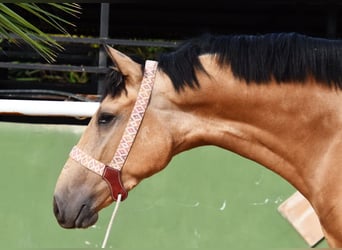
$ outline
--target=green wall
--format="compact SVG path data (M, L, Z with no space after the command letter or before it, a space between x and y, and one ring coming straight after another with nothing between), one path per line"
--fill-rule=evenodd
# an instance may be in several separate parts
M164 171L142 182L137 188L130 192L128 199L121 204L107 245L109 248L152 249L170 248L174 249L185 248L275 248L307 248L306 243L277 211L277 207L295 191L287 182L259 165L227 151L212 147L202 147L178 155ZM0 241L3 247L27 248L100 248L113 207L104 209L96 226L83 230L68 230L60 228L55 219L52 210L52 198L56 180L71 148L78 140L82 127L34 125L10 123L0 123L0 153L1 157L0 194ZM323 242L318 246L325 247L327 243Z

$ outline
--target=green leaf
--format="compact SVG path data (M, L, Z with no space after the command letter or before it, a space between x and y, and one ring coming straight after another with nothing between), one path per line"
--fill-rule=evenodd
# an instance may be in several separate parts
M46 11L37 5L33 3L17 3L17 5L21 7L47 23L50 25L63 33L68 33L62 25L58 23L58 21L66 24L72 26L74 26L74 24L55 15Z
M23 18L10 8L7 5L9 4L0 3L0 34L3 37L8 39L11 33L18 35L22 40L36 50L43 58L49 62L55 61L56 53L54 50L61 50L64 48L54 40L47 34L43 32L33 24ZM16 3L14 4L46 23L63 34L67 34L67 32L63 25L74 26L71 22L63 19L56 15L45 10L42 6L51 6L71 16L76 17L80 12L80 7L78 4L68 3L47 3L43 4L29 3Z
M9 19L2 15L0 15L0 23L2 23L3 28L9 31L17 34L26 42L36 49L38 53L40 53L48 62L53 61L53 59L55 55L52 51L43 46L33 39L25 32L15 25Z

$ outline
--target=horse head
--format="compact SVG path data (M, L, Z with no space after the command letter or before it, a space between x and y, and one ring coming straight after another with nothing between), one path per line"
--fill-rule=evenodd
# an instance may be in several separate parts
M111 161L129 120L131 112L135 103L143 77L143 67L129 57L112 48L108 47L107 51L115 66L113 67L108 79L112 80L101 103L99 108L90 121L79 141L77 147L85 154L98 161L106 164ZM113 202L110 188L102 177L90 171L77 161L70 157L65 164L57 182L53 201L55 215L60 225L66 228L85 228L94 224L97 220L99 211ZM159 93L154 89L142 123L119 177L124 189L128 191L135 187L139 182L164 168L171 159L172 153L173 140L170 131L171 124L165 124L169 112L160 113L158 110L167 108L171 103L166 102L164 98L158 98ZM158 74L155 81L165 81Z

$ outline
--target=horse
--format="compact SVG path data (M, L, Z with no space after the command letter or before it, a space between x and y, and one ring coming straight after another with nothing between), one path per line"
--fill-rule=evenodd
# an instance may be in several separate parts
M341 169L342 151L342 41L309 36L297 33L269 33L258 35L219 35L205 34L186 41L173 51L162 53L158 58L151 91L143 117L124 163L111 181L91 171L70 154L57 181L53 201L54 212L58 222L63 228L87 228L97 221L99 211L110 204L119 197L112 192L123 194L127 198L127 193L145 179L164 169L173 157L181 152L205 145L215 145L257 162L285 179L307 198L318 216L326 239L330 247L342 247L342 173ZM108 55L113 63L107 76L107 86L98 110L93 116L77 144L79 151L94 161L106 163L110 162L119 145L137 98L144 75L144 61L139 61L109 46Z

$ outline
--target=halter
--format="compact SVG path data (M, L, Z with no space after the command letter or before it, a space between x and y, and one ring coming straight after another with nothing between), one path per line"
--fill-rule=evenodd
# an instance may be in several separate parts
M111 162L107 165L93 158L76 146L73 147L70 153L70 157L88 169L101 176L106 181L110 188L112 197L116 201L120 193L122 197L121 200L126 200L128 193L123 186L120 174L134 141L140 126L146 110L152 91L158 63L154 61L147 60L145 64L144 76L139 90L137 98L126 127L117 149Z

